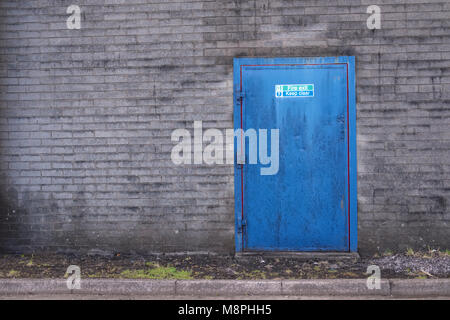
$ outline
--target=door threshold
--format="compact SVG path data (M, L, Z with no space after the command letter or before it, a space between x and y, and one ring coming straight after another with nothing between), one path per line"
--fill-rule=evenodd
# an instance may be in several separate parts
M238 252L234 254L237 259L243 259L255 257L266 258L282 258L295 259L301 261L317 260L340 261L357 261L361 258L357 252L301 252L279 251L275 252L257 251L251 251L249 252Z

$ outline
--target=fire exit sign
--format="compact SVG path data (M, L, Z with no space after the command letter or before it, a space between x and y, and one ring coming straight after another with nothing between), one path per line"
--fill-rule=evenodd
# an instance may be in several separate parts
M275 85L275 95L277 98L290 97L314 97L314 84L286 84L284 85Z

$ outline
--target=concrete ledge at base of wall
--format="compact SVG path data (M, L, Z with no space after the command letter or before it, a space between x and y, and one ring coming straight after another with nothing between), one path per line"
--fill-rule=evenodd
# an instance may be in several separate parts
M450 279L435 279L431 280L413 279L381 279L381 288L369 290L366 285L366 279L315 279L293 280L142 280L120 279L81 279L81 289L68 290L66 284L66 280L46 279L0 279L0 295L43 294L66 294L70 293L83 294L124 295L174 295L181 296L185 295L208 296L260 295L323 296L375 296L412 297L446 296L450 297Z

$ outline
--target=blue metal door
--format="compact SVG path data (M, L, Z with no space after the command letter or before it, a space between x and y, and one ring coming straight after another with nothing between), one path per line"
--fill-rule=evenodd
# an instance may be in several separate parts
M260 129L267 129L267 152L271 154L271 129L279 129L279 149L278 172L263 176L260 169L268 166L259 161L255 164L249 164L249 147L247 142L245 165L235 164L236 251L356 251L356 157L354 57L329 57L324 58L240 58L234 60L235 106L235 129L242 129L243 140L248 129L254 129L258 136L258 142L266 137L260 134Z

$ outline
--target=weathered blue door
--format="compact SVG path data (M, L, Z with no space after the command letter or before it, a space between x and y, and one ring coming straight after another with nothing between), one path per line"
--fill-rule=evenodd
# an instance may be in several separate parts
M249 150L247 142L245 165L235 164L236 251L356 251L356 159L354 57L328 57L324 58L240 58L234 60L235 108L234 117L235 129L243 129L243 138L246 139L245 131L252 128L258 133L260 129L267 129L267 146L269 155L271 151L270 129L279 129L279 167L275 175L261 175L261 169L268 166L259 162L255 164L248 164ZM258 134L258 139L266 138Z

